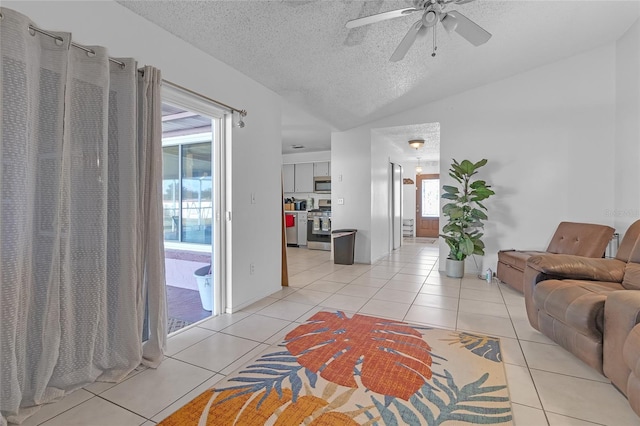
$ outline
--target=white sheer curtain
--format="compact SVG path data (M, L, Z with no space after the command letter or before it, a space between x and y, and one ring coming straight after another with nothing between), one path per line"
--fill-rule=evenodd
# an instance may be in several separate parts
M125 67L109 62L106 48L92 46L95 56L72 46L70 33L55 33L63 42L29 30L30 19L7 8L1 8L0 109L2 113L0 163L0 422L20 422L41 404L51 402L93 381L119 381L142 362L153 367L161 362L166 341L166 306L161 203L161 131L160 72L152 67L144 68L144 78L138 75L134 59L121 59ZM149 340L143 344L141 340L146 309L149 314Z

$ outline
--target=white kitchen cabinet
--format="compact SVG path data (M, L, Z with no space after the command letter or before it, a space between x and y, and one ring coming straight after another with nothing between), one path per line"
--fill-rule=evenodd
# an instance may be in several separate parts
M297 219L298 245L302 245L307 246L307 222L308 216L306 211L299 211L297 214Z
M284 164L282 170L283 168L283 193L291 193L295 192L295 168L294 164Z
M315 176L330 176L330 163L328 162L316 162L318 163L313 163L314 175Z
M300 193L309 193L313 192L313 172L314 170L313 163L302 163L298 164L295 164L295 175L294 179L295 183L295 192Z

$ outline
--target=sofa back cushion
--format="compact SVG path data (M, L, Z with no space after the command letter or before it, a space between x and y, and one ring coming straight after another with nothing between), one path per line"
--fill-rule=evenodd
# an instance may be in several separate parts
M635 290L640 290L640 239L638 239L633 249L630 254L628 263L626 265L622 284L626 289Z
M640 236L640 219L631 225L625 233L621 243L616 254L616 258L624 262L629 262L631 258L633 252L636 247L636 244ZM640 258L635 262L640 264ZM636 255L640 255L636 250Z
M567 222L561 222L558 226L547 249L548 252L559 254L568 254L587 257L593 257L598 258L604 255L606 248L614 233L614 229L608 226L595 224Z
M626 265L625 270L624 276L622 284L625 289L632 290L640 290L640 264L631 262Z

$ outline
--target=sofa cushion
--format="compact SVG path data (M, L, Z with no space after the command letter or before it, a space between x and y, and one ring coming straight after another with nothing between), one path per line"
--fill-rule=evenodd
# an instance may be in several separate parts
M570 254L578 256L591 257L603 257L607 246L615 230L609 226L597 224L566 222L561 222L557 228L550 242L546 251L551 253L562 254Z
M625 289L632 290L640 290L640 264L636 263L628 263L625 268L625 271L622 284Z
M575 329L585 335L601 341L604 327L604 304L607 296L610 292L624 289L620 283L576 280L547 280L539 283L534 289L534 302L538 310L542 311L551 317Z
M624 343L623 350L623 358L626 364L631 371L631 374L637 377L640 377L640 325L637 325L632 329Z
M628 377L626 389L624 391L633 410L640 416L640 325L636 325L631 331L625 341L623 348L623 358L627 366L631 371Z
M640 241L640 220L636 220L626 231L618 249L615 257L621 261L626 262L633 261L633 259L637 257L640 251L640 246L636 251L636 246L639 239ZM640 261L636 260L636 262L640 262Z
M543 312L538 312L540 331L561 346L573 354L587 364L602 374L603 372L603 355L602 357L603 344L602 340L597 336L587 336L581 333L572 327L564 324L563 322L551 317Z
M508 250L498 251L498 261L513 267L523 272L526 265L526 263L530 256L546 253L539 251L526 251Z

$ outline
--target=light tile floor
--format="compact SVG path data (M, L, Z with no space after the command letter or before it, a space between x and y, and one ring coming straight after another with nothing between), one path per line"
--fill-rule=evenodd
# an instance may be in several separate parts
M24 424L29 425L153 425L284 337L287 333L316 312L323 309L339 309L351 314L358 312L452 329L484 333L500 337L515 420L517 426L530 425L640 425L640 419L630 409L626 400L606 379L529 326L525 313L523 296L498 282L488 283L474 277L459 279L447 278L437 270L437 245L409 238L402 247L374 265L336 265L329 261L329 252L288 248L290 285L239 312L210 319L170 336L167 357L158 369L139 368L120 384L95 383L69 395L61 401L44 407Z

